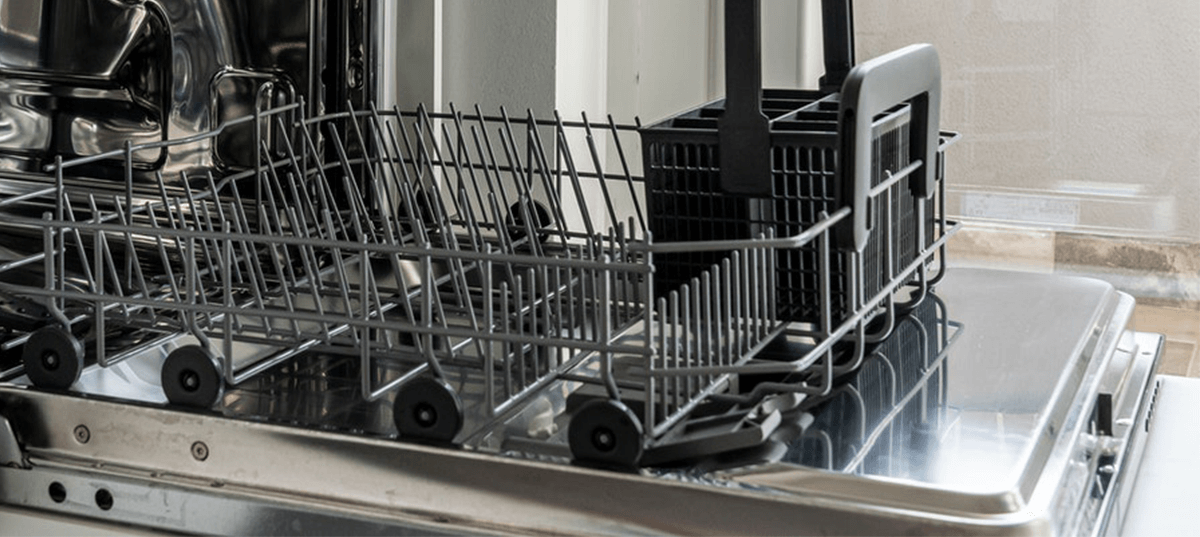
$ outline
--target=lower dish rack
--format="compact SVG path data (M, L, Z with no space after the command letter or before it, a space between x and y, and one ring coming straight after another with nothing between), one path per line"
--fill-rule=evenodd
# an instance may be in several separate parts
M43 248L0 265L4 293L41 304L45 312L5 346L21 349L24 372L36 386L68 390L88 362L110 367L150 347L164 348L160 380L169 404L207 408L221 401L223 390L308 352L357 356L360 391L368 402L393 396L393 420L401 439L458 444L501 426L545 390L567 386L574 397L555 419L567 422L566 431L551 430L580 462L622 466L650 464L754 445L778 423L778 412L762 402L776 394L828 394L839 371L856 368L870 339L866 325L881 312L894 316L893 296L907 285L923 292L933 280L923 277L953 228L942 212L928 216L933 235L870 293L854 284L846 312L829 307L835 261L861 276L867 254L836 242L835 230L864 208L842 207L781 237L771 227L752 237L704 241L659 241L650 233L642 207L645 185L627 163L622 143L637 136L637 127L612 122L498 114L370 109L306 118L299 103L264 110L198 137L126 147L123 151L50 164L47 178L30 178L30 191L0 200L0 207L14 214L8 225ZM71 168L169 145L207 147L231 125L254 126L258 163L249 169L187 172L173 189L160 180L157 194L138 191L86 192L66 187ZM801 324L779 305L780 263L797 251L808 252L817 271L810 283L824 308ZM713 263L664 289L656 274L659 258L680 253L719 252ZM785 359L758 360L761 350L785 340L800 342L803 350ZM877 187L870 198L875 207L891 206L890 188ZM751 374L778 376L747 389L740 380ZM892 227L883 219L872 231L891 238ZM917 168L911 165L883 185L891 187Z

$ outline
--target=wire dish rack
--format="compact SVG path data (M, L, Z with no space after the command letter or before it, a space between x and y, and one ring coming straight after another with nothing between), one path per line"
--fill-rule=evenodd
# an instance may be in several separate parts
M30 178L28 190L0 199L11 227L41 246L0 265L3 293L45 308L25 333L4 343L21 349L24 371L36 386L67 390L88 362L109 367L149 348L162 347L161 385L170 404L207 408L221 401L223 390L310 351L358 357L358 381L366 401L394 397L393 419L400 438L453 444L502 423L549 386L567 386L577 396L560 415L574 460L626 467L753 445L768 435L780 418L761 404L776 393L828 394L838 373L857 367L871 338L866 325L880 312L895 315L894 295L914 282L918 302L934 279L924 277L954 227L939 213L921 213L932 233L905 257L884 253L890 268L875 286L862 260L878 256L834 236L871 204L883 245L896 243L890 210L894 186L926 164L914 161L865 192L866 199L820 209L811 221L790 223L784 236L769 226L752 235L705 241L655 241L643 209L647 188L626 157L626 146L637 143L640 127L613 122L499 113L378 109L305 117L303 102L261 110L200 136L139 145L47 166L48 178ZM251 132L258 160L250 169L185 172L170 188L159 176L157 193L134 189L133 154L170 147L202 147L234 130ZM805 290L822 306L800 322L782 306L776 289L797 251L816 269ZM126 188L87 192L66 186L73 168L104 160L125 163ZM665 284L655 276L662 255L719 253L687 278ZM757 360L762 350L783 340L801 342L803 350L783 359ZM779 377L743 390L739 379L752 374ZM841 263L851 284L833 283L831 267ZM843 291L847 298L835 308L830 294Z

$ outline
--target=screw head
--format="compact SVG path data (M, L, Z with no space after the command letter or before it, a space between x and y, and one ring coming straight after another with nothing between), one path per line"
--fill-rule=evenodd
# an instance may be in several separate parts
M203 461L207 459L209 455L209 448L205 443L197 441L191 445L191 453L194 458L199 461Z
M76 440L80 443L85 444L90 441L90 430L86 426L82 425L77 425L74 429L73 433Z

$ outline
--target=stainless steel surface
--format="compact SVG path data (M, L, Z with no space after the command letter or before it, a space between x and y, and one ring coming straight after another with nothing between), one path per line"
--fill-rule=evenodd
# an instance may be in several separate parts
M372 75L362 67L372 63L381 29L371 33L369 11L379 8L374 1L308 0L152 0L133 2L98 0L55 2L43 0L5 0L0 6L0 170L36 172L56 156L83 157L121 149L129 142L136 144L183 138L212 130L225 121L250 114L255 106L264 104L258 88L268 82L278 95L305 96L311 113L344 108L349 100L362 105L374 95ZM154 171L161 172L170 185L178 186L178 172L204 167L253 164L252 131L244 130L192 144L133 153L139 184L154 187ZM121 177L120 160L109 160L85 169L93 187Z
M571 467L552 455L532 456L508 449L452 450L394 442L387 403L362 404L353 381L340 383L337 357L293 363L227 394L219 413L182 412L155 405L121 403L101 397L42 393L15 386L0 388L0 410L17 428L32 466L4 490L3 502L25 498L41 509L64 510L46 495L47 483L29 476L87 474L93 488L113 481L132 485L116 496L117 506L141 484L179 491L175 504L190 517L204 517L218 503L184 503L187 494L224 495L260 502L306 500L315 512L402 524L417 521L452 531L623 533L648 532L711 534L880 533L1080 534L1103 528L1105 510L1119 512L1136 457L1145 425L1147 385L1162 343L1161 337L1125 331L1130 299L1098 281L1048 276L965 270L951 272L937 292L946 309L931 319L961 321L961 327L924 320L900 322L897 336L917 336L916 353L900 353L914 344L883 345L848 384L858 392L864 411L842 406L841 419L833 419L834 398L784 414L793 436L779 435L761 451L698 461L691 467L647 469L631 474ZM803 440L820 434L858 440L808 466L800 465L812 450ZM1113 394L1112 435L1097 430L1092 414L1098 393ZM1108 455L1116 472L1096 498L1090 488L1106 473ZM156 520L135 508L122 514L150 525ZM132 361L84 375L118 375ZM92 439L80 445L72 430L86 424ZM197 441L209 447L208 458L198 461L191 449ZM91 508L83 516L111 516Z
M1062 534L1086 534L1103 528L1106 505L1116 496L1107 482L1099 488L1096 499L1088 500L1098 473L1118 458L1136 464L1126 453L1137 450L1139 427L1146 411L1147 383L1161 351L1162 336L1129 333L1124 328L1133 307L1132 299L1097 280L965 270L952 272L938 291L955 320L963 324L963 334L946 363L946 405L938 411L936 431L901 431L894 439L919 441L902 452L903 457L883 464L836 469L879 480L875 487L862 487L859 481L836 474L817 474L789 463L732 471L722 475L739 482L787 490L799 494L829 494L906 509L925 509L934 504L941 513L937 516L966 528ZM1092 418L1098 393L1113 394L1118 424L1109 436L1097 432Z

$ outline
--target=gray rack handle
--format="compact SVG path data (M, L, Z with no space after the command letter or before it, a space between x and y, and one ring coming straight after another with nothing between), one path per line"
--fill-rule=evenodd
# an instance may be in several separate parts
M762 197L774 195L770 157L771 140L769 122L761 107L762 88L760 0L726 0L725 5L725 45L726 99L725 110L718 122L718 139L720 151L720 187L724 193Z
M868 239L867 206L871 189L872 126L875 116L900 103L910 101L912 109L910 155L913 161L921 160L921 167L912 174L913 195L926 199L936 191L936 175L939 138L941 75L939 57L933 45L919 44L906 47L862 63L851 70L843 87L839 113L842 191L844 198L851 201L853 233L839 233L843 246L863 251Z

